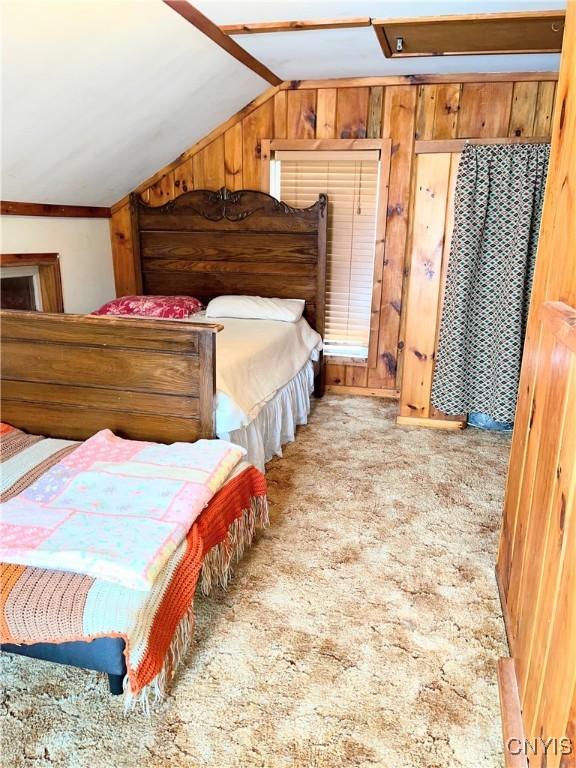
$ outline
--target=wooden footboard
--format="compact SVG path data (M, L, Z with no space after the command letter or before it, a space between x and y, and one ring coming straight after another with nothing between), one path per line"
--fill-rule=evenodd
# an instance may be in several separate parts
M3 310L0 314L2 339L1 356L1 420L32 433L68 439L85 439L105 427L125 438L162 442L189 441L214 436L215 355L215 337L222 326L168 321L40 313Z

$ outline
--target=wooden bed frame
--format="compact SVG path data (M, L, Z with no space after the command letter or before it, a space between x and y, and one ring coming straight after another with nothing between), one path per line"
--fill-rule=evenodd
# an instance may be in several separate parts
M27 312L4 310L0 314L2 337L2 376L1 403L3 420L32 433L72 439L85 439L104 427L125 438L163 442L188 441L214 436L214 411L216 334L223 326L182 322ZM143 294L188 294L206 302L217 295L237 294L306 299L305 317L321 335L324 329L324 306L327 200L323 194L310 209L294 209L266 194L253 191L230 192L224 189L217 192L202 190L189 192L160 207L151 207L132 195L134 262L139 290ZM317 370L315 393L321 397L324 385L322 360Z

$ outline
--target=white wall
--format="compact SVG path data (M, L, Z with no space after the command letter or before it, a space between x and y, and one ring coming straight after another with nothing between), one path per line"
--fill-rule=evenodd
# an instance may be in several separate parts
M2 93L2 200L110 206L265 90L269 84L222 49L160 0L0 0L0 86Z
M108 219L95 219L7 216L1 216L0 221L0 246L3 253L59 253L65 313L89 313L115 296L112 255Z

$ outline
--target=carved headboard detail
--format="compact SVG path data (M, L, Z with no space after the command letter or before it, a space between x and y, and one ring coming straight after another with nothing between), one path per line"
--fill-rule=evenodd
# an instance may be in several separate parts
M139 277L142 294L183 294L195 296L204 302L223 294L239 294L286 298L302 298L306 300L306 316L309 323L322 334L324 329L324 310L327 204L327 197L322 194L314 205L305 209L294 208L262 192L250 190L230 191L223 187L220 191L198 190L188 192L159 207L149 206L136 195L131 196L135 260L140 269Z

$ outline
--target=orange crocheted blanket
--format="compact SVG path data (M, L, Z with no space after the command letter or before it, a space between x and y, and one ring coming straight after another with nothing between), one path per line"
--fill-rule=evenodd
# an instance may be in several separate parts
M29 644L44 642L90 641L98 637L122 637L126 644L125 653L128 671L128 692L133 698L153 682L157 693L161 693L190 640L193 618L193 598L203 565L222 546L228 547L231 529L239 525L254 508L266 509L266 480L255 467L245 465L214 496L191 528L186 538L162 570L150 592L138 592L119 585L79 574L17 565L0 564L0 641L4 643ZM4 459L13 458L32 438L16 430L2 435ZM3 493L4 499L20 489L23 476L29 484L36 475L32 466L18 473L19 479ZM62 451L62 445L55 440L53 462ZM42 470L52 462L46 458L47 448L42 455ZM43 438L33 438L34 445Z

